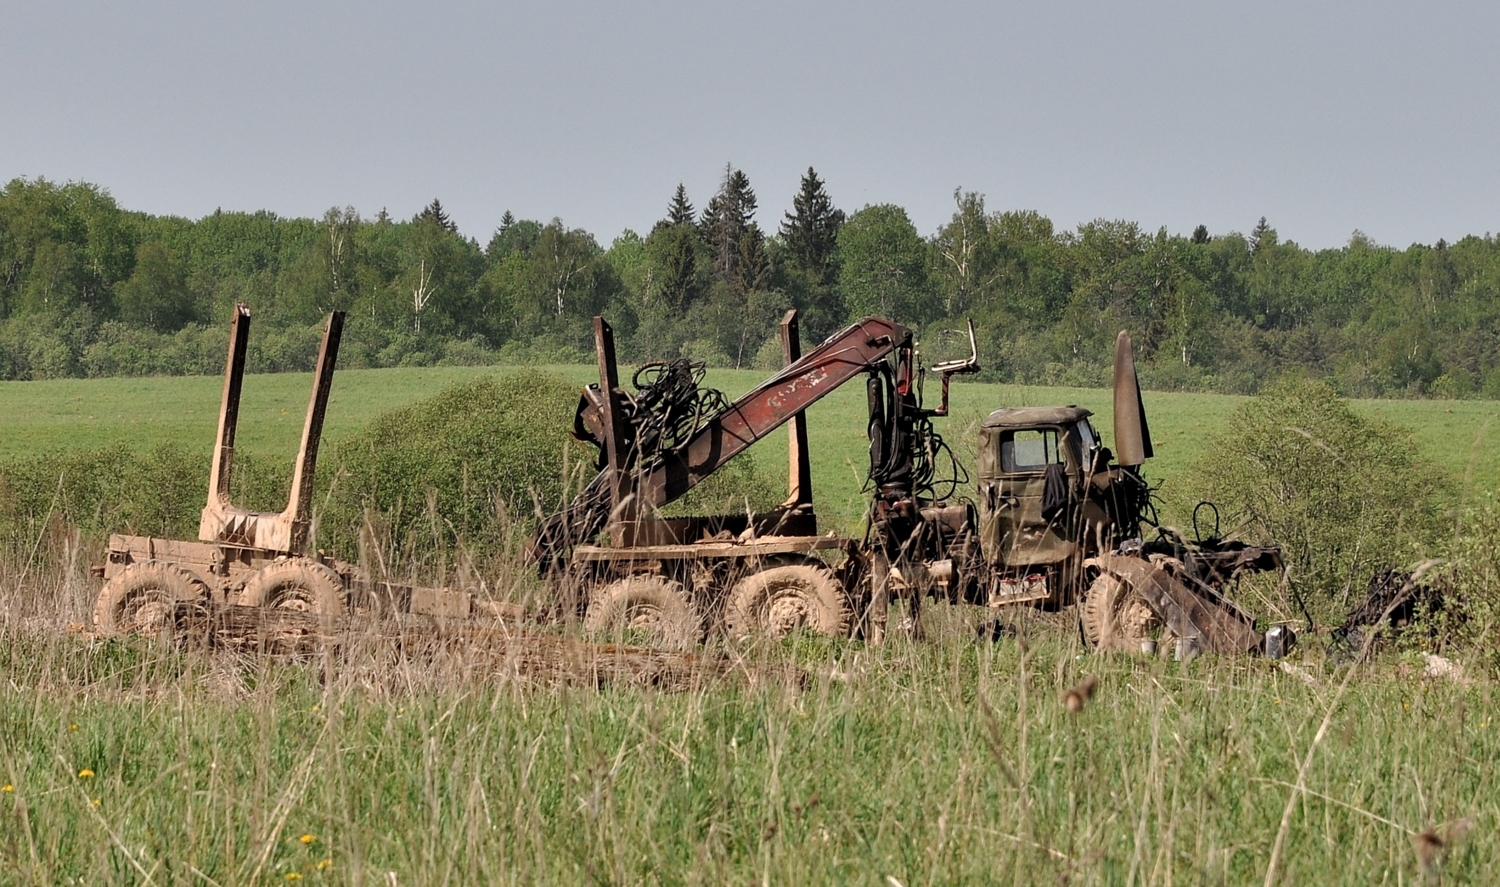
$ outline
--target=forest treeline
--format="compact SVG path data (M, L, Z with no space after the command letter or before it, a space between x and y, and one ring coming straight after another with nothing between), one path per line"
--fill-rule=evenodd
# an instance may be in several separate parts
M1500 242L1490 234L1399 249L1375 244L1357 231L1342 249L1309 250L1281 239L1264 218L1246 234L1198 229L1186 236L1147 231L1134 222L1098 220L1064 231L1035 211L989 211L983 195L957 190L952 219L924 237L901 207L882 203L845 213L812 168L780 218L765 219L747 175L727 166L719 188L699 210L680 185L650 232L623 232L606 247L586 230L507 215L484 243L460 233L437 199L407 220L333 207L321 219L283 218L269 212L216 212L197 221L125 210L99 185L17 178L0 190L0 379L219 373L223 362L223 321L234 301L250 302L258 319L250 359L254 371L307 370L315 357L322 315L334 308L348 310L343 367L590 361L592 314L609 316L627 361L690 355L716 366L776 366L776 324L787 307L801 308L809 343L864 315L881 314L915 328L933 357L961 351L963 317L975 319L987 377L1034 384L1106 384L1113 336L1122 327L1133 333L1147 386L1246 393L1289 373L1325 379L1346 396L1500 397Z

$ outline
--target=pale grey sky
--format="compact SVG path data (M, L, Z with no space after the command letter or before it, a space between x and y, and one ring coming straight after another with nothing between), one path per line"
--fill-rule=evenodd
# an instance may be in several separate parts
M1037 209L1065 228L1093 218L1124 218L1175 232L1247 230L1264 214L1285 238L1313 247L1342 246L1355 228L1396 247L1500 230L1500 6L1492 3L1291 2L1025 3L555 3L70 2L0 2L0 175L85 180L106 186L124 207L197 218L219 207L315 217L334 204L407 217L438 196L465 233L485 242L503 212L588 228L606 245L623 229L649 230L680 180L701 209L729 161L748 173L760 199L762 225L774 230L807 166L816 166L840 207L899 203L927 235L951 215L954 187L985 193L989 209Z

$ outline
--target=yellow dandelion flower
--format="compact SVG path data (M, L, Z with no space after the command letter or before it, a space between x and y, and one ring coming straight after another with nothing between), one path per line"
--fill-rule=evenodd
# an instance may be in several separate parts
M0 792L7 793L14 793L14 785L7 783L0 787Z
M332 868L333 864L331 858L326 858L319 861L316 865L317 870L324 871Z
M303 833L298 840L305 845L309 845L313 843L317 840L315 836L309 833Z
M290 882L299 881L302 879L302 874L295 872L289 872L284 875L285 880Z
M78 777L82 779L94 778L95 773L92 769L84 768L79 771Z
M72 732L76 732L79 728L77 723L70 723L68 726L68 730Z
M101 798L94 798L90 804L95 807L99 807L101 803Z

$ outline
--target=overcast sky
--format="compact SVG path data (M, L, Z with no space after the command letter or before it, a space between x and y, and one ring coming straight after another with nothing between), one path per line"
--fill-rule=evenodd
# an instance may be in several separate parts
M989 209L1036 209L1066 228L1094 218L1123 218L1175 232L1249 230L1263 214L1283 237L1313 247L1341 246L1356 229L1396 247L1500 229L1500 3L953 3L406 3L24 2L0 0L0 175L90 181L107 187L125 208L196 218L221 208L315 217L334 204L406 218L438 196L463 231L485 243L504 211L590 229L605 246L623 229L650 230L680 180L701 209L728 163L746 171L759 196L761 225L774 230L808 165L816 168L843 209L888 202L904 206L925 235L950 218L956 186L985 194Z

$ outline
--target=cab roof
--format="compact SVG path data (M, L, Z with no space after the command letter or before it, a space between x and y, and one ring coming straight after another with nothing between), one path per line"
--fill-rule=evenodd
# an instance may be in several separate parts
M992 412L983 422L983 427L997 427L1008 428L1072 424L1093 414L1090 410L1072 405L1059 407L1037 407L1003 408Z

